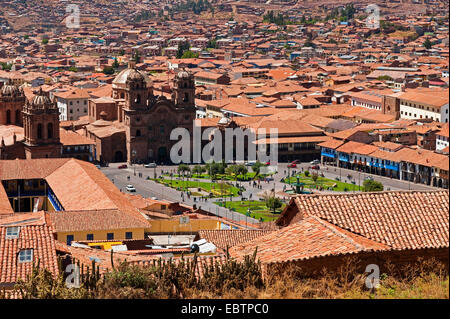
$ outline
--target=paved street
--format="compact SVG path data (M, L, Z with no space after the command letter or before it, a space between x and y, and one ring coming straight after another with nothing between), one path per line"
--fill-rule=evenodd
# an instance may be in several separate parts
M155 173L159 177L163 172L172 171L176 173L177 166L159 166L156 168L146 168L141 165L131 166L125 169L116 168L123 163L111 163L109 167L100 168L101 170L122 192L126 192L125 185L132 184L136 189L137 193L145 197L150 198L165 199L171 201L181 202L190 206L195 205L218 216L226 218L237 222L242 221L247 221L250 223L256 223L260 221L240 214L214 204L219 198L209 199L206 201L200 201L195 197L188 198L187 196L182 197L182 192L173 189L152 181L146 180L147 177L153 178ZM436 188L425 185L406 182L384 177L328 166L320 165L319 173L323 173L326 178L333 179L340 177L341 181L351 183L347 176L352 175L355 180L356 185L362 185L365 178L370 175L373 179L382 183L385 190L431 190ZM261 182L262 189L252 187L249 182L237 182L246 188L242 196L243 198L259 199L260 195L266 191L272 191L275 186L276 192L282 192L285 184L280 182L281 178L286 177L289 170L291 174L308 169L310 163L304 163L298 164L296 168L288 170L287 163L280 163L278 166L278 172L273 176L275 180L268 182ZM226 198L226 200L241 200L241 197ZM142 173L142 177L139 177L139 173ZM189 179L194 182L197 179ZM205 181L203 178L198 180Z

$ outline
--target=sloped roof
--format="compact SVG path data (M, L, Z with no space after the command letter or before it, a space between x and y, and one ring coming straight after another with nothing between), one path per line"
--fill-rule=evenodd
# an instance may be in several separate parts
M73 211L90 210L118 210L146 223L146 219L105 175L92 164L81 160L71 158L57 159L4 160L0 162L0 180L25 179L45 179L62 206L64 210Z
M213 243L217 247L224 250L240 244L246 242L247 242L264 235L269 234L272 230L199 230L199 236L201 239L205 239L209 242Z
M300 221L289 226L260 237L254 240L236 246L230 249L230 255L239 259L246 255L251 255L257 247L257 257L261 262L266 263L313 258L321 256L337 255L375 249L377 250L389 248L387 246L350 233L314 216L308 216Z
M280 226L293 224L306 216L315 216L344 229L369 239L394 248L404 249L415 248L436 248L449 246L449 191L391 191L386 192L332 195L300 195L294 198L287 207L292 209L285 209L276 223Z
M27 275L31 274L33 262L18 263L18 258L20 250L25 249L33 249L33 260L35 263L40 262L40 266L45 268L55 275L58 275L58 265L55 246L55 241L50 227L45 223L45 219L42 213L32 213L6 218L0 220L0 284L12 284L17 282L19 278L26 279ZM19 238L15 239L6 239L6 230L8 226L20 226Z
M73 211L51 212L47 213L56 232L65 232L88 231L108 230L129 229L144 228L149 227L149 224L134 218L116 209L104 210L89 210Z

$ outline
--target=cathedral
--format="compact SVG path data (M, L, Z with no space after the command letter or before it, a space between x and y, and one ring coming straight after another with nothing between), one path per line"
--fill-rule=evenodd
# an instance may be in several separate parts
M169 99L164 96L157 96L153 94L152 83L148 76L135 68L134 63L130 62L129 67L118 74L112 83L112 96L109 100L103 98L90 101L89 110L90 124L84 128L84 135L95 141L97 150L96 159L101 162L117 162L126 161L134 163L153 162L166 163L170 162L170 149L177 141L170 141L171 131L176 128L186 128L192 137L192 125L196 115L195 102L195 88L193 75L187 71L181 69L175 76L171 98Z
M74 126L70 128L78 134L73 133L93 145L93 160L100 162L117 162L142 163L147 162L170 163L170 149L178 141L170 141L170 134L174 128L186 128L192 137L194 120L196 116L195 101L195 88L193 74L181 69L175 76L171 96L154 96L152 82L146 74L136 69L135 64L131 61L129 67L118 74L112 83L112 96L103 97L89 100L87 121L76 129ZM10 83L0 86L0 159L14 159L70 157L73 153L65 154L68 145L60 143L67 131L60 129L59 112L56 101L41 89L33 92L34 96L30 99L26 98L23 89Z

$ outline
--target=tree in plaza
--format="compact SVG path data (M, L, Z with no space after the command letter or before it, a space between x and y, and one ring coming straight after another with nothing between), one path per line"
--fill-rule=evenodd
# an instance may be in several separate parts
M183 181L184 181L184 177L186 176L188 180L189 175L188 175L191 171L190 167L188 165L184 164L180 164L178 167L178 172L180 176L182 174ZM185 173L187 172L188 174Z
M368 180L370 179L366 180L365 180L363 184L363 190L364 192L368 192L383 191L384 187L382 183L372 180Z
M192 173L199 175L200 175L207 170L206 169L206 168L200 165L196 165L192 170Z
M248 172L247 167L246 169L245 165L238 165L237 167L237 171L238 175L243 175L245 181L246 175Z
M268 193L269 192L265 192L263 196L263 198L267 207L272 210L275 215L277 209L281 207L282 207L282 203L280 199L277 197L276 197L274 192Z
M236 165L230 165L225 169L225 173L236 180L237 181L238 170L238 166Z
M220 172L220 164L216 163L213 160L211 163L207 163L205 167L212 180L216 179L218 173L219 174Z
M311 176L311 177L315 184L317 182L318 178L318 174L315 172L313 172Z
M254 179L260 174L260 170L262 166L265 166L259 161L257 161L251 168L252 170L255 174Z

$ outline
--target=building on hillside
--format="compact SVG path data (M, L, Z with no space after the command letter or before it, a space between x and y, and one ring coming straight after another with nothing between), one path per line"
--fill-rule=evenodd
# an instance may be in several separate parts
M65 92L58 92L54 94L60 114L59 117L60 121L68 121L66 120L74 121L78 120L80 117L88 115L88 101L90 97L86 89L73 89Z
M405 92L399 92L389 95L384 96L382 100L382 111L386 114L392 114L396 116L396 118L411 119L428 119L444 123L449 123L449 93L448 89L435 89L419 88L417 89L412 89Z

